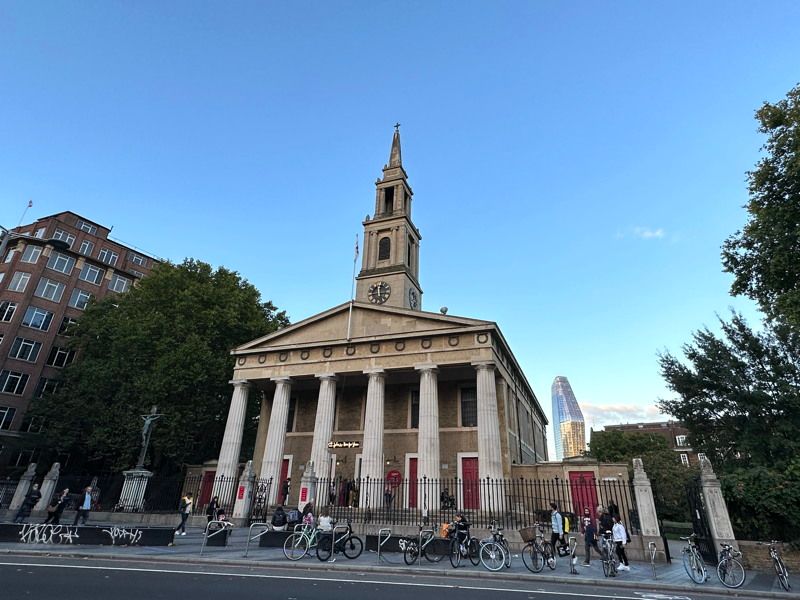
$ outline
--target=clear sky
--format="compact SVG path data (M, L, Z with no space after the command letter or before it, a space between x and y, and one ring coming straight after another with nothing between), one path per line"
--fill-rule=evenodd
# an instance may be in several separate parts
M731 277L721 272L720 243L745 223L746 171L755 165L762 142L752 115L764 100L777 101L800 80L800 4L796 2L501 2L403 2L17 1L0 2L0 225L16 226L29 197L34 203L25 221L68 209L114 228L115 237L175 262L189 256L237 270L296 321L349 299L354 237L374 203L374 182L388 157L393 123L402 122L403 160L415 193L414 220L423 235L420 259L424 309L498 321L549 416L551 383L556 375L568 376L589 425L657 418L654 401L669 394L657 372L657 351L678 351L694 331L734 306L755 317L749 303L727 296Z

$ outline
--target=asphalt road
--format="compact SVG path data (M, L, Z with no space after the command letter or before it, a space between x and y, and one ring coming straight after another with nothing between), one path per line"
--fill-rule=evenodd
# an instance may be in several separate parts
M713 594L686 594L619 588L585 586L539 582L487 581L472 579L439 581L435 577L401 576L373 573L293 571L289 573L273 568L226 567L186 564L160 564L87 559L41 558L7 556L0 559L0 598L14 600L29 598L39 600L341 600L541 600L574 600L581 598L628 600L708 600L721 597Z

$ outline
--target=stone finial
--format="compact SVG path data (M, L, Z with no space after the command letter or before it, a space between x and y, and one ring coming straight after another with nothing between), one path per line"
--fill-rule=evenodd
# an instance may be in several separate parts
M641 458L633 458L632 460L633 464L634 472L637 472L644 471L643 462Z
M249 460L245 465L241 477L241 479L247 480L248 479L254 478L255 474L253 466L253 461Z
M713 467L709 459L705 456L700 456L700 460L701 474L704 475L715 475Z
M52 479L57 480L60 474L60 462L54 462L45 477L45 479Z
M28 467L22 476L22 478L28 479L32 479L36 475L36 471L37 463L29 463Z

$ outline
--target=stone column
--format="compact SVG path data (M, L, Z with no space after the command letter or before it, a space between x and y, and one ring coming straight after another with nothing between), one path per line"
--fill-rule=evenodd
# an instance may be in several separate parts
M282 466L290 400L291 386L292 380L287 377L272 378L276 383L276 388L274 394L260 478L266 480L271 480L267 497L267 504L273 504L278 494L281 482L279 480Z
M477 371L477 412L479 465L481 509L496 513L502 510L504 502L502 485L497 484L503 478L501 451L501 444L495 375L495 364L491 362L472 363Z
M636 505L638 512L642 543L642 550L646 559L650 541L655 543L657 550L661 552L665 550L660 530L651 484L643 467L643 461L639 458L633 458L633 464L634 470L633 483Z
M217 465L216 478L219 482L222 478L231 479L238 475L239 458L246 413L248 393L250 384L247 380L232 380L228 382L235 386L230 405L225 429ZM232 486L226 486L220 488L229 491ZM215 485L215 495L218 495L217 486ZM219 501L223 502L222 496Z
M704 457L701 461L701 473L700 477L705 509L710 530L713 540L713 548L718 549L721 543L731 544L738 549L728 511L727 506L721 491L721 485L716 476L709 460Z
M30 463L22 476L21 476L9 506L9 510L18 510L22 504L29 491L36 474L37 463Z
M359 497L360 507L378 507L382 504L384 471L383 454L385 379L385 373L383 369L378 368L363 371L369 376L367 393L365 421L364 425L361 479Z
M265 393L261 390L259 421L254 445L253 460L253 465L254 473L259 474L262 468L264 451L265 447L270 416L270 408Z
M250 511L252 503L255 479L255 473L253 467L253 461L249 460L246 464L239 480L235 500L232 517L235 519L248 519L250 515Z
M330 471L330 452L327 445L331 439L333 430L336 392L336 376L332 374L316 375L320 380L320 385L311 453L311 457L316 475L322 479L328 479Z
M60 463L55 462L45 476L42 484L40 488L41 498L38 503L34 506L33 511L45 511L55 491L60 473Z
M428 510L437 510L439 505L440 453L438 396L438 370L435 364L428 364L415 365L415 369L420 373L418 446L418 470L419 486L418 501L424 513Z
M150 471L145 469L132 469L123 472L125 479L118 504L124 512L138 512L143 510L144 504L144 498L149 479L154 474Z

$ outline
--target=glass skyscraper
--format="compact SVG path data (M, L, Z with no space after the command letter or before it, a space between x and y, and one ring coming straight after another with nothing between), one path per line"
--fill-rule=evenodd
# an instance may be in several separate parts
M556 453L557 460L574 457L581 456L586 449L585 434L585 428L583 415L567 378L559 375L554 380L551 390L552 402L552 412Z

